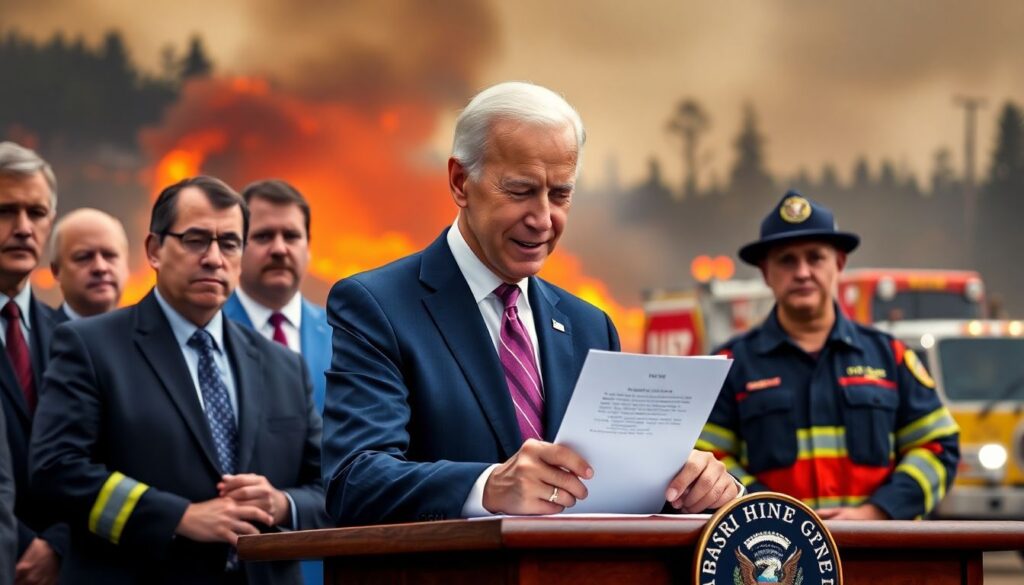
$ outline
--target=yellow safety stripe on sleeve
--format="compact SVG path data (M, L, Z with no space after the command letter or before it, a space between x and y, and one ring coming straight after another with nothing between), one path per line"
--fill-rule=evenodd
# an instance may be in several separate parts
M755 477L747 472L737 461L733 456L727 456L720 461L725 465L728 472L745 486L748 487L757 481Z
M959 427L947 408L943 406L899 429L896 433L898 450L904 452L937 439L959 433Z
M802 502L817 510L829 508L848 507L856 506L861 504L868 500L868 496L825 496L814 498L803 498Z
M735 433L721 426L710 423L706 423L703 428L698 441L698 445L706 445L703 447L697 447L711 451L720 451L730 453L735 453L737 448L737 442Z
M931 511L945 495L947 474L945 468L939 459L932 452L925 449L915 449L907 453L896 468L895 473L903 472L913 478L920 486L924 495L924 510L926 514Z
M108 478L102 487L89 515L89 531L116 544L118 543L126 523L142 495L147 490L149 486L126 476L119 472L114 472Z

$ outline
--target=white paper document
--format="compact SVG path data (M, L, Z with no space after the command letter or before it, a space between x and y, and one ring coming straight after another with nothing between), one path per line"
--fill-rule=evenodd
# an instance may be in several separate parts
M635 354L591 350L585 362L555 441L571 448L585 459L594 470L594 478L584 481L589 491L589 496L564 513L595 513L654 514L662 509L668 484L687 460L718 396L733 360L715 356L688 357Z

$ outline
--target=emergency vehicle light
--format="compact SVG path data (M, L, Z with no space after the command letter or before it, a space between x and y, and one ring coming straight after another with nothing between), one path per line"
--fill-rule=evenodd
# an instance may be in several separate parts
M1008 458L1006 449L1001 445L993 443L989 443L981 447L978 453L978 460L982 467L990 471L994 471L1004 468Z
M921 336L920 342L922 349L929 349L935 345L935 339L933 335L929 333L927 333Z

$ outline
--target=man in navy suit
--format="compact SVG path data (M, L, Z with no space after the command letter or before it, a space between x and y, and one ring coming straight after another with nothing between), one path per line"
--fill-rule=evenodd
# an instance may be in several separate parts
M301 353L308 367L313 385L314 402L322 413L325 382L324 372L329 368L331 352L331 334L324 309L304 298L299 289L310 259L310 208L302 194L290 184L277 179L254 182L245 188L241 194L250 208L250 235L243 255L240 285L224 306L224 313L229 318L256 330L266 337Z
M32 436L32 490L69 521L73 538L62 577L66 583L302 583L298 562L241 564L232 549L239 536L272 529L318 528L327 523L320 477L320 418L312 402L310 380L300 356L223 317L221 309L237 282L247 229L247 209L241 197L218 179L197 176L166 188L154 204L146 248L148 261L157 273L155 289L135 306L59 326L53 335L52 354Z
M79 208L62 217L53 228L50 269L61 290L65 302L55 311L55 321L59 323L109 312L117 308L128 276L128 239L122 224L115 218L97 209Z
M224 313L229 319L254 329L264 336L301 354L308 368L313 387L313 398L319 413L323 411L325 372L330 365L331 335L324 309L304 298L299 289L310 259L310 209L306 200L296 188L282 180L272 179L252 183L243 190L242 195L250 209L250 232L244 252L239 286L225 304ZM315 585L323 582L322 561L303 561L302 568L306 584Z
M30 489L28 483L28 462L29 440L43 375L47 365L51 333L54 327L53 310L36 299L29 285L30 274L37 268L55 216L57 201L56 183L51 167L34 152L11 142L2 142L0 146L0 318L5 352L0 357L0 397L16 490L14 510L18 530L16 582L52 584L58 581L61 559L67 548L67 526L56 522L51 510Z
M328 298L328 319L333 328L333 358L327 374L324 451L328 511L338 524L363 524L456 518L494 514L540 514L560 512L588 495L582 479L615 471L595 469L568 447L552 444L588 350L619 350L619 340L613 324L601 310L535 276L557 244L567 221L584 140L583 126L575 110L551 90L525 83L502 83L477 94L457 119L452 157L448 161L449 189L459 212L454 225L425 250L378 269L339 281ZM709 453L694 451L666 489L666 500L677 509L699 511L725 503L738 495L738 485Z

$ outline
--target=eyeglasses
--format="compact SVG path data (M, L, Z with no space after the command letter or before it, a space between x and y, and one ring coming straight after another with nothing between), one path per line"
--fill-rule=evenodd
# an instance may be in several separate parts
M242 253L244 244L240 237L232 233L216 236L206 231L190 229L180 233L170 232L164 232L163 235L177 238L188 252L197 255L202 255L207 253L212 243L216 241L222 256L236 256Z

